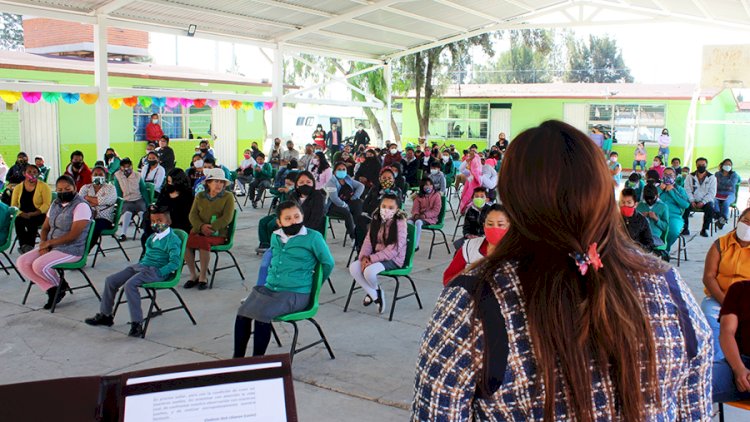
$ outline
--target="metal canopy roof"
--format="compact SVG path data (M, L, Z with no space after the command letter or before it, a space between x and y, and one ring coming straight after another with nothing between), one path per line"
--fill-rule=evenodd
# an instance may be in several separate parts
M566 27L673 21L689 22L750 30L750 0L328 0L0 0L0 11L72 20L96 25L98 17L106 16L109 25L184 35L190 23L197 25L196 37L248 43L260 46L362 60L371 62L387 60L471 36L502 29L537 27Z

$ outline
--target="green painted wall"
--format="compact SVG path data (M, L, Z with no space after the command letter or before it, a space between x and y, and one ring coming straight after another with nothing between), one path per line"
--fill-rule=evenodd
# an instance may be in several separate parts
M743 125L735 124L730 124L725 126L725 140L724 157L728 157L732 159L735 168L746 181L750 175L750 148L748 148L750 137L750 113L744 112L745 113L734 112L726 115L726 120L732 121L747 122Z
M61 159L60 167L67 164L70 154L76 150L82 151L88 163L92 164L102 157L96 157L95 107L81 102L71 105L60 101L58 107ZM241 94L260 95L270 90L270 87L209 83L203 86L198 82L173 81L156 79L115 77L110 76L109 83L111 87L168 88L176 89L231 92ZM123 105L119 110L110 109L110 145L123 157L140 158L145 152L145 142L133 141L133 109ZM4 69L0 69L0 79L5 79L79 85L94 85L93 75L69 73ZM237 118L237 131L238 135L237 158L242 157L242 151L249 146L251 141L262 141L267 134L264 118L264 112L252 108L247 111L239 110ZM19 117L17 112L0 112L0 153L5 157L14 157L20 149ZM169 143L176 153L176 160L181 165L189 163L199 140L174 140ZM237 163L230 162L225 164L234 170Z
M606 100L588 99L547 99L525 98L504 98L495 100L462 98L445 100L454 103L511 103L511 138L526 130L546 120L552 119L563 120L565 103L600 103ZM690 100L626 100L619 101L609 100L613 104L666 104L666 126L670 131L672 142L670 150L670 159L674 157L683 158L686 133L685 127L690 104ZM695 154L706 156L712 163L721 159L715 157L722 156L725 136L714 128L699 125L697 129ZM734 111L734 103L730 91L724 91L712 101L698 105L698 118L723 120L727 112ZM397 100L403 103L402 116L403 121L402 132L403 145L417 142L419 129L416 117L415 103L413 99ZM634 156L635 145L621 145L615 144L612 149L620 154L620 160L626 168L631 167ZM481 147L480 142L449 139L448 143L456 144L458 149L467 149L470 144L475 143ZM658 146L648 143L647 148L649 158L648 164L658 151ZM490 134L493 140L496 135Z
M703 157L707 158L709 163L709 168L717 168L725 157L725 134L726 128L724 125L706 124L697 124L696 129L694 154L693 158ZM711 101L704 104L699 105L697 117L698 120L725 120L727 114L735 111L736 104L731 92L729 90L725 90ZM691 162L691 168L695 166Z

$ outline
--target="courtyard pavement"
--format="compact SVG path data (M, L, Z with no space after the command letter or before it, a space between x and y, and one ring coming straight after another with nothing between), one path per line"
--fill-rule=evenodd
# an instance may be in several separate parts
M219 272L213 290L179 290L199 323L194 327L183 313L175 312L153 319L146 340L127 338L129 319L125 307L119 311L112 328L89 327L82 321L98 311L98 301L89 290L79 290L62 301L53 315L42 309L47 296L34 287L25 307L20 304L26 287L15 274L0 276L0 384L73 376L114 374L126 371L231 357L234 319L239 304L255 283L260 257L255 254L258 221L268 210L246 208L240 214L234 252L245 275L245 281L232 269ZM347 314L343 310L351 280L346 267L350 246L342 247L344 226L334 221L335 240L328 233L328 243L337 263L331 278L336 289L335 295L326 284L320 296L321 305L317 317L329 339L336 356L332 361L322 345L295 356L293 368L298 411L301 421L402 421L408 419L413 390L415 363L421 336L442 287L442 274L451 257L443 246L436 247L431 260L427 259L431 234L424 233L412 274L425 307L421 311L413 297L398 302L393 322L388 322L387 314L379 315L373 307L365 308L361 305L361 292L356 292ZM703 298L701 278L705 253L713 240L699 237L699 218L692 218L687 260L678 268L699 302ZM105 276L123 268L127 263L121 253L111 252L87 272L101 293ZM277 324L276 329L285 347L279 348L272 341L268 354L287 353L292 333L288 325ZM300 339L303 343L317 339L312 325L302 323ZM132 260L140 255L140 243L130 240L124 244ZM445 230L450 242L456 222L448 212ZM164 307L176 303L170 292L165 292L158 297ZM729 410L727 420L750 420L748 415ZM384 281L385 291L389 299L393 297L394 282ZM78 274L71 274L69 279L74 286L84 281ZM744 205L748 197L747 188L743 186L739 203ZM228 257L222 255L221 263L229 263ZM106 245L115 243L107 238Z

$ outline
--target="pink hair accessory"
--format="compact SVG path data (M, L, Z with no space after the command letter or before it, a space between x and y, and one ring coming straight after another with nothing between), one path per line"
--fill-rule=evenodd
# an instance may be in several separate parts
M581 275L585 276L587 273L589 268L592 267L596 272L604 266L597 251L598 243L592 243L589 247L587 252L583 253L578 252L569 254L570 257L574 259Z

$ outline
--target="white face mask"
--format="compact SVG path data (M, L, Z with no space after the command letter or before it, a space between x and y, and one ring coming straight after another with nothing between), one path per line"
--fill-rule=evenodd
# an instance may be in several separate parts
M437 174L439 170L438 169L434 169L434 168L430 170L430 173L433 174Z
M380 208L380 213L381 217L385 220L389 220L393 218L397 210L393 209L385 208Z
M158 124L159 120L157 119L152 119L152 123L154 124Z
M616 156L612 156L611 158L610 156L610 161L613 162L613 163L618 161L618 157Z
M447 163L450 159L450 157L448 156L443 156L442 158L443 162Z
M397 149L393 148L391 150L390 148L390 152L391 154L395 154L399 151Z
M747 224L742 222L738 222L736 229L736 233L738 238L742 241L746 242L750 242L750 225Z
M732 170L732 166L726 165L722 167L722 170L726 172L730 172Z

